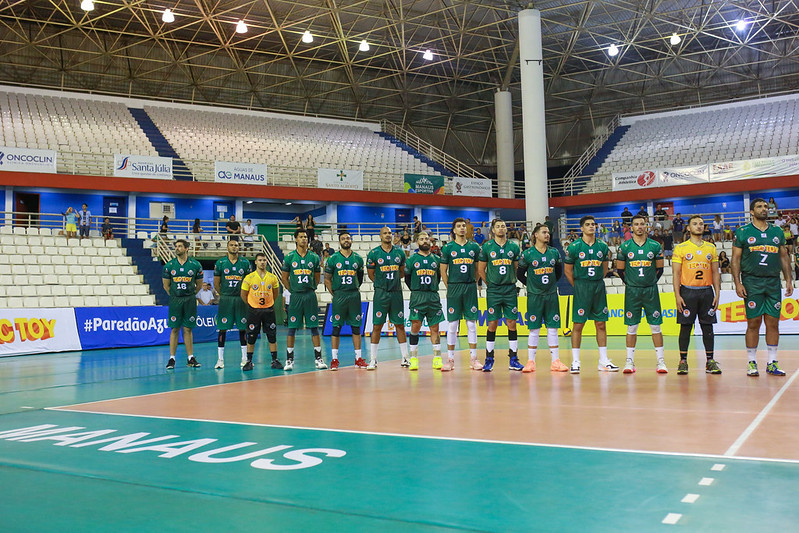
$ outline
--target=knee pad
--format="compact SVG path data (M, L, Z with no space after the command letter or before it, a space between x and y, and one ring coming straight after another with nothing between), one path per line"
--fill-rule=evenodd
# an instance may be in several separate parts
M319 331L318 327L313 327L312 329L311 327L311 332L312 336L319 336Z
M467 321L467 334L468 342L472 344L476 344L477 340L477 326L475 321Z
M638 330L639 324L635 324L633 325L629 325L627 329L627 334L630 335L636 335Z
M457 339L459 324L459 322L452 322L448 324L447 335L447 344L453 346L457 343Z
M558 330L555 328L547 328L547 335L548 345L552 347L552 346L557 347L558 345Z
M341 326L334 326L332 330L332 336L337 337L339 337L341 333Z
M535 329L537 330L530 330L528 336L528 346L530 346L537 347L538 345L540 334L540 330Z
M659 325L650 325L650 329L652 334L656 334L661 333L661 326Z
M254 330L247 332L247 343L253 346L256 342L258 334L258 332Z
M225 345L226 335L227 331L223 331L221 329L218 333L218 347L222 349Z
M267 329L266 331L266 335L269 343L276 343L276 325L275 323L271 323Z

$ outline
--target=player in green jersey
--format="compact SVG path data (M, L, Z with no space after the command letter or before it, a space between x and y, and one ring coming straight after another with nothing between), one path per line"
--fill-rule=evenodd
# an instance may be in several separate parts
M321 261L318 255L308 249L308 236L305 229L297 229L294 234L296 246L296 250L292 251L285 256L281 270L282 283L290 292L290 297L288 309L287 359L283 369L288 371L293 370L296 329L304 326L311 329L316 369L326 369L327 367L322 358L320 333L318 327L318 303L315 289L319 285L321 268Z
M488 323L486 339L486 358L482 369L483 373L492 371L494 360L494 350L496 331L500 318L505 318L508 328L509 350L509 370L523 371L523 366L518 360L517 352L518 348L516 325L518 314L516 275L518 260L521 254L519 247L507 238L507 228L505 222L500 219L495 219L491 222L490 231L494 238L485 242L482 247L478 265L478 271L481 278L486 284L487 318Z
M247 361L247 343L246 339L247 321L247 307L240 297L240 287L242 279L251 271L249 260L239 256L239 241L229 240L227 244L227 255L216 261L214 271L214 288L220 296L217 318L218 340L218 358L215 368L220 369L224 368L224 351L226 336L229 329L236 328L239 332L242 359L241 366L245 365Z
M561 324L559 298L557 288L557 283L563 272L563 267L560 254L557 249L549 246L551 236L548 227L538 223L533 230L533 245L524 251L519 261L517 275L520 281L526 284L527 294L527 311L526 320L529 331L528 340L528 360L522 372L535 372L535 357L542 325L546 327L548 344L551 356L550 370L556 372L566 372L569 368L559 360L558 331Z
M459 217L453 221L451 231L452 239L442 247L440 270L441 279L447 288L447 318L449 326L447 331L448 361L442 366L441 371L450 371L454 369L454 351L461 319L465 318L470 354L470 368L482 371L482 365L477 358L477 337L478 299L476 280L477 276L476 264L480 253L480 245L467 239L469 221Z
M162 273L162 280L164 289L169 296L169 316L167 324L170 329L170 356L166 369L174 369L180 329L182 328L184 342L187 353L187 366L196 368L201 366L193 356L193 329L196 325L197 311L196 293L200 290L203 278L203 272L201 264L193 258L188 257L189 244L186 240L180 239L175 242L175 257L165 264Z
M438 291L440 280L440 257L431 253L431 244L430 235L424 230L417 235L417 244L419 251L409 258L406 267L404 279L411 292L409 307L411 324L410 340L410 361L409 370L413 371L418 370L418 351L419 333L424 319L428 323L433 350L433 369L442 369L439 324L445 320Z
M599 356L598 371L617 372L620 368L611 362L607 355L607 334L606 323L608 319L608 312L606 291L603 279L609 270L610 252L607 244L596 238L596 222L592 215L581 217L580 224L582 236L570 244L566 250L564 272L567 279L574 287L572 321L574 326L571 338L572 348L572 363L570 369L571 374L580 374L580 349L583 329L586 321L594 320Z
M362 339L362 318L361 297L359 289L363 281L364 271L364 260L360 255L352 251L352 238L349 232L343 230L339 235L340 250L329 257L326 264L324 282L326 288L332 296L331 317L333 327L331 340L332 350L331 370L337 370L339 366L338 355L340 340L341 329L344 324L349 325L352 329L352 338L355 354L355 366L359 368L366 368L367 364L362 357L361 347Z
M663 250L659 243L647 237L648 225L645 215L635 214L632 219L633 237L620 245L616 263L617 272L625 284L624 311L625 315L627 356L623 373L630 374L635 372L634 360L637 332L643 309L650 327L657 360L657 373L664 374L668 372L664 359L663 335L660 327L663 320L657 282L663 274L664 267Z
M375 370L377 366L377 354L383 325L388 318L395 327L397 339L399 343L402 358L401 367L409 367L408 353L404 323L404 305L400 283L404 277L406 257L405 253L398 247L392 244L393 238L391 229L384 225L380 232L381 244L370 251L367 257L367 273L375 288L372 305L372 313L373 327L370 337L370 362L366 370Z
M736 230L731 261L731 269L737 295L745 300L747 321L745 340L749 364L747 373L751 376L758 376L756 357L761 322L765 322L765 335L768 354L767 374L784 376L785 372L778 366L777 355L779 336L779 323L782 304L780 275L781 271L786 281L785 297L791 296L793 292L791 270L783 232L768 222L768 204L763 198L756 198L750 202L750 211L752 222Z

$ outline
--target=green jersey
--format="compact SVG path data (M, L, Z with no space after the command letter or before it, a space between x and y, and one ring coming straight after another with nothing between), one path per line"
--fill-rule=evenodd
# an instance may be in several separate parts
M419 253L414 253L408 260L408 266L405 274L410 274L411 278L410 288L412 292L438 292L440 277L440 272L439 267L441 260L439 257L432 253L426 256Z
M741 262L741 272L748 275L759 277L779 277L782 267L780 256L780 247L786 244L783 231L779 228L769 223L766 229L762 231L750 223L739 228L735 233L735 238L733 246L742 249Z
M337 252L328 258L325 268L325 273L331 275L331 285L333 292L342 291L350 291L357 292L360 286L359 277L359 273L362 276L364 268L364 260L360 255L354 252L348 257L344 256L341 252Z
M243 279L252 270L249 262L246 258L239 257L235 263L232 263L227 255L215 261L214 276L220 278L220 294L226 296L234 296L239 298L241 290L240 286Z
M514 285L517 280L514 266L514 262L518 261L521 254L519 246L513 242L509 240L503 245L499 244L493 239L484 243L481 249L479 260L486 263L486 280L488 285Z
M545 295L552 294L557 292L557 285L555 277L556 267L561 264L561 256L557 249L548 246L543 254L534 245L523 252L519 261L518 266L526 270L527 274L527 291L528 295Z
M610 260L610 254L608 245L602 241L597 239L592 245L588 244L581 238L574 241L566 250L564 263L574 265L573 276L575 280L602 280L604 276L603 264Z
M447 267L448 283L476 283L476 278L475 272L476 264L480 254L480 246L476 243L472 241L468 241L462 246L451 240L445 244L442 250L440 263L450 265Z
M367 257L367 269L373 269L375 272L374 287L388 292L401 291L401 287L400 270L407 260L404 252L399 247L393 246L388 253L381 246L376 247L370 251Z
M176 256L165 264L162 273L162 278L171 280L170 290L169 293L171 297L194 297L196 294L196 280L201 280L203 277L203 270L201 264L196 260L189 257L182 265Z
M320 272L321 268L321 262L319 256L308 249L305 256L300 255L296 250L288 253L285 257L281 270L289 274L289 289L292 294L297 293L314 292L317 285L315 274Z
M625 262L625 284L629 287L649 287L654 286L657 282L656 262L663 259L663 250L661 245L652 239L647 238L643 244L639 246L633 237L620 245L617 260Z

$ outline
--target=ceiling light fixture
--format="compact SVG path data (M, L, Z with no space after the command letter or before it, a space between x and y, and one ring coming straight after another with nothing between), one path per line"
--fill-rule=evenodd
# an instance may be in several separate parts
M676 34L678 33L673 33L671 37L670 38L670 43L673 47L674 46L678 45L681 41L681 39L679 35Z
M742 32L746 30L748 24L747 21L743 20L738 20L735 25L736 30L740 32Z
M95 3L91 0L82 0L80 5L81 9L87 12L93 11L95 7L94 4Z
M620 50L619 49L615 44L612 44L608 47L607 52L610 57L614 57L618 55Z
M302 42L308 44L313 42L313 36L309 30L307 30L303 33L302 38Z
M292 205L292 202L286 202L285 205L288 206Z
M248 29L247 25L241 20L239 20L236 24L236 32L242 34L247 33Z
M425 51L423 55L423 59L428 61L432 61L434 57L432 52L429 49Z
M359 48L360 51L365 52L369 51L370 50L370 46L366 40L362 40L360 43Z
M165 23L171 23L175 21L175 16L173 12L169 9L164 9L162 17L162 21Z

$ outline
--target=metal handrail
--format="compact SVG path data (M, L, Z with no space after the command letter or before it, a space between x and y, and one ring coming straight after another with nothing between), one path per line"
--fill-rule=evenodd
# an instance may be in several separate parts
M564 180L573 180L577 177L582 175L582 172L591 160L601 148L619 125L621 116L617 113L611 120L601 135L595 137L590 145L581 155L564 176Z

